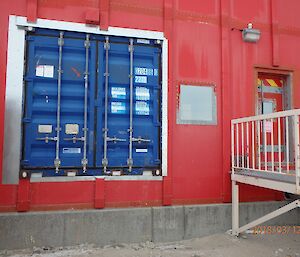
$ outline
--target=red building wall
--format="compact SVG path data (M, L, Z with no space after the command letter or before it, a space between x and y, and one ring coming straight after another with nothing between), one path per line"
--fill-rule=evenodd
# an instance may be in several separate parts
M293 92L294 108L300 108L300 91L299 80L300 60L298 56L300 41L300 22L297 11L300 7L299 0L249 0L245 1L233 0L154 0L150 1L132 0L21 0L12 1L3 0L0 4L0 28L1 34L0 53L0 156L3 156L3 140L5 97L8 19L9 15L27 16L31 21L40 18L84 23L88 21L98 24L104 29L111 26L159 31L163 31L169 42L169 73L168 112L169 116L168 155L168 176L162 181L102 181L30 183L24 180L18 185L0 185L0 211L15 210L32 210L78 208L138 206L202 203L229 202L231 197L230 170L230 119L255 114L255 82L258 68L286 70L293 72ZM218 125L176 125L176 116L180 84L190 84L194 85L211 84L216 86ZM245 186L240 189L242 201L281 199L281 195L274 191ZM242 42L241 30L250 22L261 31L261 40L254 44ZM2 181L2 158L0 158L0 181Z

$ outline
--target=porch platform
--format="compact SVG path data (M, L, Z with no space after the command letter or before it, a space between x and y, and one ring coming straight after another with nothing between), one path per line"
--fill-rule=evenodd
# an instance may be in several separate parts
M300 207L300 198L294 201L241 227L239 224L239 183L285 192L300 196L300 130L299 125L300 109L286 111L236 119L231 121L231 163L232 197L232 234L236 236L243 232L278 216Z

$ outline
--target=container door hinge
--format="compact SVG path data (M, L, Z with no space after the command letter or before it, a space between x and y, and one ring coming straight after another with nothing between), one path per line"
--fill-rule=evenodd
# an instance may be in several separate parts
M32 119L30 118L23 118L23 123L31 123L32 121Z
M29 164L29 160L23 159L25 160L21 160L21 165L25 166Z
M154 159L154 164L158 165L161 164L161 160L160 159L156 159L155 161Z
M33 78L31 77L25 76L24 79L25 82L33 82Z

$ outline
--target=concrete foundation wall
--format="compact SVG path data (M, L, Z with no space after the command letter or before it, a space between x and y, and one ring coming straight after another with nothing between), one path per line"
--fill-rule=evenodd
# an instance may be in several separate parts
M93 244L100 246L108 244L126 243L152 241L159 242L174 241L204 236L215 233L222 233L231 228L231 204L214 204L212 205L176 206L166 207L92 210L76 211L44 212L14 213L4 213L0 214L0 249L14 249L38 247L45 246L68 246L86 243ZM240 221L242 225L282 206L286 202L260 202L258 203L246 203L240 204ZM276 225L300 225L300 210L296 209L269 222L269 224Z

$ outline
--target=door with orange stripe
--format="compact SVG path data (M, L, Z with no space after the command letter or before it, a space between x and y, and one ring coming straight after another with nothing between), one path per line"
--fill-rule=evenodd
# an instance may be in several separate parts
M260 124L260 142L258 142L259 159L261 160L262 169L272 170L272 163L282 162L284 171L286 168L288 159L286 155L286 124L285 120L279 119L270 119ZM257 114L268 114L287 110L291 108L290 86L288 77L284 75L278 75L262 74L264 73L258 75L257 85L258 99L257 108ZM278 169L273 171L278 172Z

